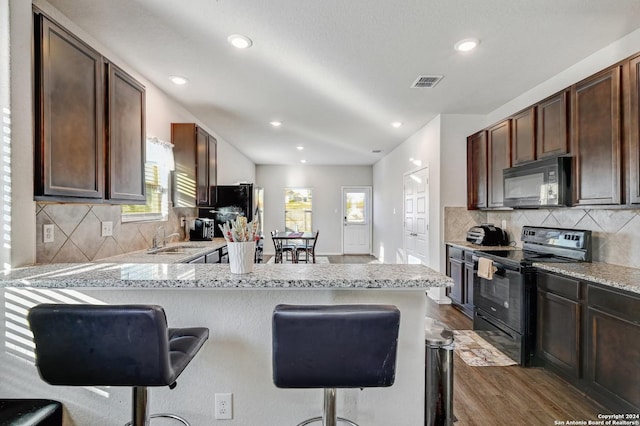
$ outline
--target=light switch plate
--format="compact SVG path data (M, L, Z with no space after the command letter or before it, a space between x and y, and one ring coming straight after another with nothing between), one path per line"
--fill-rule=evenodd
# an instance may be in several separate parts
M102 230L101 235L104 237L112 236L113 234L113 222L109 221L104 221L106 222L102 222Z
M49 243L54 242L54 225L52 224L44 224L43 227L43 242L45 243Z

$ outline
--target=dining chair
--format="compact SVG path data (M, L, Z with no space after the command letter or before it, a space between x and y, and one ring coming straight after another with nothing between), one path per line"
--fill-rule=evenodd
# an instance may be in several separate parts
M319 230L316 230L314 237L313 242L310 247L307 242L304 246L296 246L296 260L298 263L301 259L300 254L303 253L305 254L304 260L306 264L308 262L310 255L312 259L312 263L316 263L315 249L319 234Z
M291 244L284 244L282 239L274 238L278 233L277 229L271 232L271 234L274 245L275 250L274 263L283 263L284 259L284 252L291 254L291 258L292 262L295 262L296 256L296 246Z

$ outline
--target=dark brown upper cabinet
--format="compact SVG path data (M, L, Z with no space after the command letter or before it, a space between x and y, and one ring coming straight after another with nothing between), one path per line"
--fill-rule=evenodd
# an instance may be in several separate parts
M538 103L536 115L537 126L536 139L536 158L539 159L562 155L569 153L569 108L570 90L564 90Z
M467 138L467 208L471 209L487 208L487 132L483 130Z
M34 14L36 79L35 84L36 136L35 153L35 199L48 199L52 197L76 197L88 199L102 199L104 195L104 134L103 119L104 115L103 78L103 63L101 55L68 32L40 14Z
M536 115L536 107L531 107L515 115L511 118L512 124L512 145L511 160L513 165L517 165L532 161L536 159L536 133L535 129Z
M511 167L511 120L507 119L491 127L487 131L487 155L488 161L487 165L488 189L488 200L487 204L489 208L503 207L503 202L504 198L503 191L503 169Z
M175 171L174 176L174 206L183 207L210 206L214 204L212 187L216 185L216 166L217 144L216 139L194 123L172 123L172 141L174 148Z
M146 202L145 189L144 161L145 157L145 88L125 72L113 64L107 63L107 73L108 112L107 116L108 142L107 158L109 171L107 185L108 198L112 200L118 200L130 202Z
M576 158L574 174L574 205L582 205L621 204L621 85L621 66L614 66L574 85L571 89L572 105L572 146L571 151Z
M636 204L640 204L640 56L630 59L629 68L629 74L630 78L629 89L629 95L627 99L627 104L631 113L627 115L629 122L628 164L629 176L629 186L628 199L629 203Z

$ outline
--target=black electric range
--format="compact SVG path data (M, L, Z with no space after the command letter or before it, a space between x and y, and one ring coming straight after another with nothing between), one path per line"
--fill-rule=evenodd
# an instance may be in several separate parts
M532 265L537 262L591 262L591 231L568 229L524 226L521 233L522 249L510 250L479 251L474 254L474 260L478 260L478 273L474 278L474 330L480 335L521 365L526 366L532 364L535 338L536 290L536 271ZM490 265L492 273L482 274L488 272L487 265Z

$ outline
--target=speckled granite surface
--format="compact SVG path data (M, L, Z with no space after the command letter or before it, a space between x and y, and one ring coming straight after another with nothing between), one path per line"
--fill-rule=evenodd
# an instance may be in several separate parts
M135 251L94 261L96 262L105 263L186 263L202 255L220 248L226 245L224 238L215 238L211 241L186 241L167 244L163 249L168 249L181 247L185 249L183 253L167 253L160 250L154 254L149 254L148 250Z
M464 249L471 249L475 251L480 251L501 250L516 250L521 248L513 246L484 246L470 243L466 241L447 241L444 243L453 246Z
M450 278L423 265L377 264L256 264L252 273L240 275L231 274L229 264L151 264L129 263L85 263L83 264L53 264L21 268L2 272L0 276L0 287L92 288L222 288L264 289L285 288L351 289L358 288L415 289L450 286L453 282Z
M613 287L640 294L640 269L633 268L606 263L600 262L594 262L592 263L536 263L532 264L539 269L562 274L583 280L589 281Z

